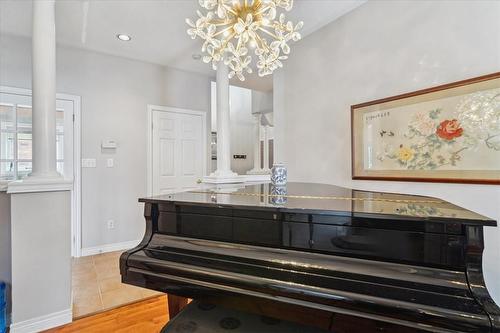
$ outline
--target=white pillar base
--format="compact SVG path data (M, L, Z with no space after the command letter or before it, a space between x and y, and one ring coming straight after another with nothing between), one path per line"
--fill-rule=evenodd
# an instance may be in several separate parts
M225 184L244 183L245 181L245 176L241 176L234 173L230 174L222 175L218 175L214 173L213 173L209 176L205 176L202 181L203 183L216 184Z
M271 181L270 177L271 178L269 173L265 173L267 174L248 174L244 176L245 178L245 182L248 183L254 183L259 182L257 183L265 182L269 182Z
M7 186L7 193L21 193L42 192L69 191L73 189L73 181L64 178L60 176L55 178L49 178L27 177L21 180L9 182Z
M266 183L270 182L270 174L269 173L265 174L257 174L249 175L251 174L243 175L237 175L232 177L226 176L214 176L213 174L209 176L205 176L202 181L202 183L211 184L230 184L253 183Z
M39 179L49 179L60 178L63 176L56 170L51 170L49 171L42 172L38 171L39 172L35 171L31 172L28 176L23 179L26 179L32 178Z
M262 169L258 168L260 169L253 169L247 172L247 175L268 175L270 174L270 170L268 169Z
M63 181L64 179L62 175L59 172L55 171L54 172L38 173L32 173L22 179L23 182L30 183L35 183L54 182Z

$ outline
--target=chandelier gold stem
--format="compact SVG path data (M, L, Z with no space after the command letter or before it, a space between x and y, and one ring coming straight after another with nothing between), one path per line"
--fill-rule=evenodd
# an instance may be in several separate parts
M258 45L259 43L261 44L261 48L266 50L267 52L268 48L265 44L260 36L256 35L256 40Z
M221 26L225 26L231 24L230 22L221 22L219 23L213 23L213 25L217 26L215 27Z
M267 10L270 9L270 6L265 6L267 7L257 9L256 12L256 14L261 14Z
M224 6L226 5L222 6L229 12L236 16L239 14L232 8L228 6Z
M276 35L261 27L259 27L259 31L260 30L276 39L278 39L278 37Z
M232 29L232 26L230 26L214 34L212 37L215 37L228 31Z
M224 42L221 48L220 54L222 55L229 42L236 34L234 31Z

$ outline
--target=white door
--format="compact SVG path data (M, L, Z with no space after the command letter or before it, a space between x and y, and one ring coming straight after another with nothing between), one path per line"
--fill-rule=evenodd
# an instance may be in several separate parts
M152 177L152 195L158 195L188 190L195 187L197 183L205 174L207 160L206 151L206 140L205 113L187 110L155 107L152 111Z
M32 170L32 99L31 90L7 87L0 87L0 181L10 181L25 178ZM74 168L80 164L75 164L74 160L79 157L79 150L75 149L74 137L75 115L79 113L80 97L63 94L57 94L56 103L56 151L57 171L68 180L75 180L72 195L72 253L77 256L79 252L80 232L79 214L80 206L79 200L80 194L74 189L79 189L79 170Z

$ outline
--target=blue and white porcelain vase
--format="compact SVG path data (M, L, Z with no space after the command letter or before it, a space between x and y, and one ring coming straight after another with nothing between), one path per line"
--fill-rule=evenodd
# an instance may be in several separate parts
M285 186L287 182L287 170L284 164L280 163L275 163L272 168L271 171L271 183L276 186Z

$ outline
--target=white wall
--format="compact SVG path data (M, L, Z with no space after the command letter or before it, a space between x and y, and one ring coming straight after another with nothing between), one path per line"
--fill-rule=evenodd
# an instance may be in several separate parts
M269 113L273 111L273 91L265 92L255 90L252 90L252 113Z
M275 126L280 129L276 134L279 159L285 161L288 167L290 180L328 183L363 189L420 194L439 197L500 221L500 186L360 181L351 181L350 105L499 71L500 67L500 2L490 1L370 1L309 36L292 47L290 59L286 61L283 73L278 73L275 82ZM487 228L484 267L488 289L500 305L500 228Z
M81 96L82 132L82 158L97 158L97 168L82 168L82 248L90 248L106 244L135 240L141 238L144 228L141 205L137 203L137 198L146 194L146 148L147 142L146 131L147 125L146 104L162 104L162 97L164 78L161 67L114 57L68 48L58 48L57 57L57 87L59 91ZM101 153L100 142L107 138L117 140L118 147L114 153ZM115 168L105 168L107 158L114 158ZM108 230L106 222L110 219L115 220L115 229Z
M211 94L211 86L212 78L207 76L175 69L171 68L165 68L165 86L162 91L164 102L167 106L210 112ZM208 114L207 119L207 123L210 118Z
M164 105L198 110L210 112L210 78L204 76L137 61L86 51L80 49L58 46L57 51L57 91L81 96L82 132L82 158L97 158L97 168L82 168L82 236L83 248L98 248L108 244L132 241L142 238L144 227L143 206L137 202L138 198L146 194L146 186L147 104ZM31 88L31 39L0 35L0 85ZM106 138L114 139L119 143L115 153L101 153L100 142ZM115 168L105 168L106 158L114 158ZM107 222L110 218L115 221L115 229L107 230Z

